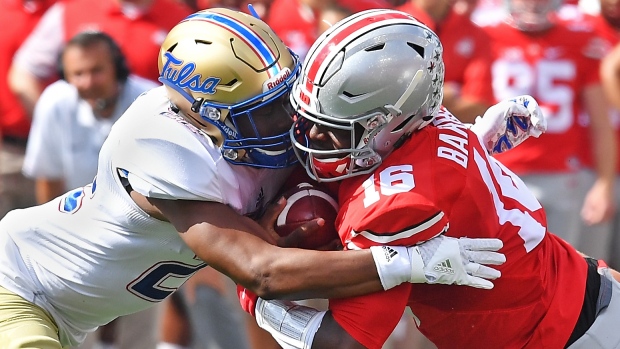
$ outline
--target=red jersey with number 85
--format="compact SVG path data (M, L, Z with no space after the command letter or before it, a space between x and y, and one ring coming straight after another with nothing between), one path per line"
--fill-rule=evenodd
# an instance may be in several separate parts
M335 320L356 339L368 348L380 348L399 320L405 307L409 306L419 321L420 330L440 348L563 348L577 321L583 301L587 268L584 259L564 241L547 232L545 214L541 206L519 178L486 153L475 134L443 109L432 124L419 131L383 161L374 173L342 181L339 191L341 209L337 221L340 236L347 249L361 249L376 245L413 245L427 240L443 232L449 237L490 237L502 239L504 246L500 251L506 255L506 263L498 267L503 276L494 281L494 290L484 290L471 287L406 283L388 291L359 297L329 301Z
M507 167L519 174L536 173L553 173L578 170L580 166L579 160L581 141L587 131L579 126L579 118L585 107L583 94L586 87L599 83L598 68L603 49L601 40L593 32L572 27L560 22L545 32L533 34L521 31L504 22L488 28L487 32L491 38L490 44L493 57L491 66L493 91L496 102L524 94L533 96L538 102L547 120L547 131L539 138L530 138L512 151L497 156Z

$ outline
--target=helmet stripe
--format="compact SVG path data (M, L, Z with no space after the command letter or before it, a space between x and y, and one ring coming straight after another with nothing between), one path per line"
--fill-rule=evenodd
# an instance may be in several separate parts
M327 34L331 36L326 40L317 40L322 43L312 50L307 56L305 63L310 65L305 68L306 88L311 94L314 94L314 82L318 81L332 59L340 50L340 45L349 42L348 38L352 36L359 36L358 31L362 30L367 31L370 24L373 27L384 25L389 21L394 22L402 22L403 19L409 21L415 20L409 15L402 12L390 10L370 10L365 13L361 12L359 16L351 18L348 22L342 24Z
M270 67L267 71L270 78L276 76L281 70L281 63L277 59L277 55L273 52L268 44L252 29L236 19L227 15L211 12L198 12L186 17L183 21L194 20L202 20L210 22L219 26L231 32L249 46L265 67Z

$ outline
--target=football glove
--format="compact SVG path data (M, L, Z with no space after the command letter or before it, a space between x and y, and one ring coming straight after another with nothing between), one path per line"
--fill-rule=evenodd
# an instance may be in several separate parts
M395 246L374 246L370 248L384 289L389 289L403 282L455 285L462 285L485 289L491 289L495 286L491 281L501 276L500 271L486 265L501 265L506 261L505 256L497 251L503 247L502 240L491 238L455 238L441 235L418 245L409 247Z
M517 146L531 136L538 137L545 132L547 127L546 120L538 104L534 98L528 95L523 95L511 99L505 100L489 108L485 113L483 117L477 116L475 123L471 126L471 130L476 133L490 154L498 154Z

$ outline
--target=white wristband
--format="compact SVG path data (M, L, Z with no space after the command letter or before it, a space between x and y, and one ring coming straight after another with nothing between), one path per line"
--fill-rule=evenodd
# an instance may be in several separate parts
M270 300L269 301L258 298L256 304L256 321L259 326L270 333L283 349L310 349L316 334L326 313L325 311L319 311L313 308L302 306L290 301Z
M399 246L372 246L370 249L383 287L386 291L404 282L411 282L422 283L426 282L424 271L424 266L421 255L416 247L410 248Z

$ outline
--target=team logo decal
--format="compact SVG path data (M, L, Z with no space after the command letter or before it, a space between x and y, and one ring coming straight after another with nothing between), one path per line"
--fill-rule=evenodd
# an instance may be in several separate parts
M195 74L196 64L193 62L189 62L185 64L182 60L176 58L169 52L165 52L165 64L162 69L161 77L173 84L181 88L186 88L193 92L208 94L215 94L217 86L222 79L215 77L207 77L203 79L202 74Z

